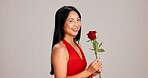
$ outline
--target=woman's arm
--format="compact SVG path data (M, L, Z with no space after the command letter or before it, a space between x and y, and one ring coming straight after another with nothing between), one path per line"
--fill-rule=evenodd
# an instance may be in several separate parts
M54 69L54 74L55 78L65 78L66 77L67 69L67 56L65 47L60 44L56 44L53 48L52 50L51 59L52 64Z
M65 47L65 46L58 44L54 46L52 52L51 59L54 69L54 74L55 78L86 78L88 77L93 73L99 70L98 65L99 67L99 62L96 62L99 60L97 59L89 65L87 69L78 74L71 76L67 76L69 77L65 76L67 75L67 61L69 57L68 58L68 53Z

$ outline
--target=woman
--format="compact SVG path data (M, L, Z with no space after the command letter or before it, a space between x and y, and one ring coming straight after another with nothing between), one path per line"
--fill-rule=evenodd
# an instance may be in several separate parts
M80 38L81 30L81 16L77 9L75 7L71 6L63 6L56 12L55 19L55 28L54 32L52 48L51 61L51 72L52 76L54 73L55 78L90 78L97 74L99 74L102 70L102 65L99 61L99 59L95 59L88 67L87 69L86 67L87 65L85 57L82 50L79 42Z

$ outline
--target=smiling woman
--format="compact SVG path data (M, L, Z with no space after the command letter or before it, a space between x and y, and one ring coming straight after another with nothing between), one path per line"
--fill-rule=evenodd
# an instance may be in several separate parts
M68 16L67 20L65 21L64 26L65 36L69 35L72 36L76 36L77 35L79 30L81 26L81 22L80 18L76 12L75 11L71 11Z
M94 74L96 75L100 73L102 70L102 65L99 61L99 59L95 59L88 67L89 68L86 68L87 64L85 56L82 50L79 42L80 38L81 30L81 16L77 9L75 7L71 6L63 6L56 12L55 19L55 28L53 38L52 50L51 57L51 72L52 76L54 73L55 78L85 78L89 77L90 78L94 76Z

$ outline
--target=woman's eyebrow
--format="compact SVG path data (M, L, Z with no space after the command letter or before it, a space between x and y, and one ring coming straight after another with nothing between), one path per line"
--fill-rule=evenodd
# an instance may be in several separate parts
M66 20L74 20L74 18L69 18ZM77 19L81 19L79 16Z
M74 18L69 18L66 20L74 20Z

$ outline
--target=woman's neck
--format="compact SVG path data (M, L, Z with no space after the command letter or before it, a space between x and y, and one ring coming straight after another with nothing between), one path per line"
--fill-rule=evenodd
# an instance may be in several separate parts
M66 36L66 34L64 38L68 43L73 44L74 44L74 37L72 36Z

